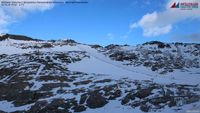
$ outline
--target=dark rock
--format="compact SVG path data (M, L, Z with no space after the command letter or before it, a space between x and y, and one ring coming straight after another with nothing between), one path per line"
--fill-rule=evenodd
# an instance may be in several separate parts
M177 105L176 101L173 99L168 103L169 108L170 107L172 107Z
M96 83L100 83L111 82L111 79L103 79L105 80L100 80L94 82Z
M67 44L73 43L77 43L77 42L71 39L66 39L68 40L63 40L63 42L65 42Z
M3 68L1 69L0 70L0 79L2 79L6 76L10 76L14 74L14 70L10 68Z
M86 80L84 81L83 81L72 83L76 85L81 85L88 84L93 81L91 80Z
M48 102L44 100L45 101L40 101L36 102L33 106L32 105L29 111L31 113L36 113L37 112L48 105Z
M152 63L150 62L144 62L143 66L147 67L151 67Z
M79 106L76 106L72 108L74 111L75 112L81 112L86 110L86 107L82 105L77 105Z
M0 41L10 38L10 39L19 40L32 41L42 41L40 40L31 38L26 36L20 35L4 34L6 35L0 36Z
M154 105L158 105L162 103L167 103L169 101L173 100L173 98L168 96L163 96L165 97L158 97L154 99L153 99L149 102L152 103Z
M140 108L141 111L145 112L149 112L150 108L148 105L141 105Z
M113 100L121 96L121 90L116 90L113 94L112 92L109 98L107 99L112 100Z
M87 94L82 94L80 99L79 104L84 104L87 98Z
M72 92L75 96L76 95L80 93L85 93L85 89L83 88L76 88L78 89L73 89Z
M129 93L122 99L121 104L123 105L127 104L130 100L134 100L135 98L134 94L130 93Z
M152 42L147 42L142 45L149 45L147 44L152 45L157 45L159 49L160 48L164 48L166 47L170 48L170 45L168 44L162 43L164 42L156 41L150 41Z
M109 93L110 91L115 90L113 89L117 86L115 85L111 85L103 87L103 89L102 90Z
M70 87L68 83L45 83L47 84L43 84L41 88L40 89L40 90L45 91L49 91L55 88L61 87L60 88L66 87Z
M0 110L0 113L7 113L5 112Z
M192 95L194 96L189 96L189 99L187 99L186 103L189 104L200 101L200 96L198 95Z
M111 58L118 61L122 61L127 60L128 61L137 60L138 58L136 54L134 53L130 53L122 51L117 51L115 52L109 56Z
M102 107L108 103L109 102L105 99L107 98L105 98L98 92L93 92L89 93L89 96L86 102L88 107L93 108L98 108Z
M38 109L38 113L68 113L72 113L68 111L70 110L68 110L72 105L68 103L65 103L65 100L61 99L54 99L51 103L44 107L39 110Z
M138 91L135 95L137 97L141 99L146 97L152 94L151 91L154 89L150 88L146 88L148 89L142 89Z
M53 76L47 75L49 76L39 76L37 79L37 80L42 81L51 81L49 80L54 81L52 80L63 81L61 82L68 81L66 82L72 81L66 76Z
M50 92L45 92L47 93L43 92L33 92L35 91L32 92L28 90L29 91L24 91L20 93L17 94L15 98L15 101L12 103L16 106L20 106L33 103L37 101L39 99L46 98L52 96L52 93Z
M52 48L53 46L53 45L49 43L45 43L40 47L43 48Z
M119 47L119 45L110 44L110 45L104 47L107 49L113 49L117 47Z
M95 48L95 49L99 48L103 47L102 46L95 44L96 45L91 45L90 44L91 48Z

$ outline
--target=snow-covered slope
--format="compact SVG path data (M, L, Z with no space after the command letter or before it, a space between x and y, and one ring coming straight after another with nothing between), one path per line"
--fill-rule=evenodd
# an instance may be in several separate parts
M199 68L200 56L200 44L192 44L172 43L168 44L159 42L150 42L140 45L135 46L121 45L111 45L104 47L96 45L90 45L78 43L72 40L43 41L39 40L20 40L16 37L9 38L9 34L4 40L0 41L0 112L66 112L82 112L86 113L97 112L101 113L103 112L108 113L113 112L120 113L124 112L129 113L138 112L156 112L160 111L168 113L177 112L186 112L190 110L200 110L200 86L200 72Z

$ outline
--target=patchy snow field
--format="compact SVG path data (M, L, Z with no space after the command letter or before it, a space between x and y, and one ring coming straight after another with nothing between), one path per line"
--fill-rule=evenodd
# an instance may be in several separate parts
M53 109L53 112L63 112L104 113L134 113L147 112L151 113L155 112L170 113L200 112L200 70L194 62L200 61L199 54L200 50L196 49L192 44L184 47L171 44L169 48L158 49L156 45L122 46L123 47L115 46L111 49L105 47L97 48L84 44L60 41L55 42L45 41L22 41L11 39L7 39L0 42L0 111L5 112L35 112L39 110L41 112L48 112ZM159 59L169 55L173 56L171 57L181 56L181 58L187 58L184 68L178 68L168 72L169 66L174 66L173 62L168 65L161 65L164 67L153 71L151 67L157 61L153 58ZM121 51L128 51L128 55L133 53L138 55L142 58L136 61L140 64L143 59L147 64L135 66L134 61L128 57L124 57L123 54L117 52ZM192 49L195 50L192 54L187 51ZM148 53L151 49L154 53ZM146 52L147 56L141 55ZM189 64L193 65L195 67L190 67ZM167 73L160 73L164 70ZM176 50L176 52L172 53L170 52Z

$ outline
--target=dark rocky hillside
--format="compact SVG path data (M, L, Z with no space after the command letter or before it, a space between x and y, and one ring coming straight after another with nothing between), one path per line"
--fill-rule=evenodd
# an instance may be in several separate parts
M122 62L125 62L124 65L143 66L147 67L153 71L157 71L163 74L165 73L172 72L177 69L182 70L186 70L190 68L200 68L200 59L199 61L200 55L200 44L180 43L166 43L155 41L151 41L153 42L148 42L141 45L138 45L134 47L126 45L127 46L119 45L114 45L112 44L105 47L100 47L96 48L98 51L103 53L111 58L111 59Z
M38 39L34 39L26 36L20 35L6 34L2 36L0 36L0 41L1 41L5 40L9 38L10 39L18 40L31 41L42 41Z

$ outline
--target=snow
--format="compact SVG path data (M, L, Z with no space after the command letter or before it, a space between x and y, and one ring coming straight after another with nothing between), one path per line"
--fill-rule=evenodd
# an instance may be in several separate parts
M112 79L119 80L123 78L127 78L133 80L153 80L153 82L165 84L173 83L188 84L200 84L200 69L193 69L193 68L188 71L182 72L180 70L176 70L172 73L168 73L164 75L159 74L158 72L154 72L150 70L143 66L136 67L124 65L125 62L120 62L112 60L96 50L87 45L80 44L76 44L75 46L66 45L62 46L57 45L52 48L46 48L40 49L40 51L47 52L55 52L82 51L86 51L90 58L84 58L80 61L74 63L66 64L61 62L57 60L53 60L53 62L66 66L70 71L74 71L83 72L88 74L87 76L76 78L78 79L74 82L78 81L85 80L90 77L94 77L96 80L101 79ZM35 51L37 49L22 49L18 47L18 44L28 44L30 45L42 43L43 42L27 41L23 41L8 39L0 42L0 54L9 54L7 55L27 53ZM110 112L117 113L141 113L142 111L137 108L134 109L129 106L122 106L120 102L116 100L110 101L107 105L101 108L95 109L88 109L82 113L112 113ZM26 86L25 90L37 90L42 87L43 83L53 83L53 81L43 82L35 81L36 77L41 76L40 74L44 67L42 63L38 68L37 72L32 76L35 78L27 82L34 83L34 85L30 88ZM3 110L7 112L10 112L18 110L25 110L29 109L31 105L27 105L18 107L13 106L12 102L4 101L0 101L0 110ZM200 103L198 102L195 107L193 104L183 106L184 110L177 111L181 113L184 112L190 112L193 110L200 112ZM65 98L65 99L73 97L74 95L70 93L68 94L56 94L58 89L54 89L53 91L55 95L51 97L44 99L50 101L54 98ZM174 109L166 109L162 110L162 113L178 113ZM122 48L126 50L132 50L136 46L127 46ZM83 86L76 86L69 83L71 87L65 90L76 88L80 88ZM0 82L4 82L8 77L6 77L2 79L1 78ZM187 54L184 54L184 57L190 58ZM152 47L156 47L148 45L146 49ZM83 87L88 87L92 84L88 84ZM186 48L178 48L183 51ZM171 50L177 47L172 46ZM77 95L76 98L80 98L80 95ZM148 113L153 113L152 111Z
M39 76L39 75L44 67L46 66L42 64L42 66L41 64L37 72L35 77Z
M22 106L16 107L11 103L13 102L4 101L0 101L0 110L2 110L6 112L12 112L16 111L20 110L19 111L31 109L29 108L34 104L29 104Z
M16 54L27 53L33 50L29 49L27 49L25 50L11 46L1 46L0 51L1 54L9 54L7 55Z
M130 107L122 106L121 107L121 103L116 101L111 101L107 104L105 104L107 105L101 108L93 109L88 109L85 111L81 113L131 113L135 112L135 113L139 113L142 111L137 112L138 111L134 111L136 110Z
M35 80L32 80L28 82L35 84L30 88L31 91L36 90L37 90L42 87L42 82L39 82Z
M25 49L17 48L16 45L22 43L29 43L29 44L34 42L32 41L28 42L28 41L15 40L11 39L7 39L3 41L0 41L0 54L8 54L9 55L14 54L18 54L27 53L34 50L30 49Z
M127 66L123 65L123 63L115 61L114 61L110 59L104 55L98 52L94 49L88 46L84 45L77 45L77 46L80 50L85 51L90 54L90 58L84 59L79 62L73 63L68 65L68 68L73 71L79 71L87 73L96 73L101 74L108 75L107 78L118 79L127 77L134 80L154 80L154 82L161 83L179 83L196 84L200 84L200 74L191 74L188 72L184 72L176 71L172 73L169 73L165 75L162 75L156 72L153 72L149 70L145 67L139 66L140 67ZM194 69L193 68L194 72L200 72L200 69L199 71Z
M103 107L102 108L92 109L88 109L85 111L81 113L145 113L141 111L138 107L134 108L133 108L129 106L122 106L120 102L116 101L111 101ZM169 109L169 108L162 109L162 112L162 113L198 113L200 112L200 103L198 102L199 103L194 103L189 105L185 105L181 107L184 109L177 111L176 108ZM152 111L148 112L149 113L161 113L161 112L157 111L158 112Z
M67 45L63 46L55 46L54 48L48 49L43 49L43 51L51 52L52 51L58 51L63 52L74 51L81 50L76 46L72 46Z
M0 83L3 82L1 83L6 82L6 80L10 77L8 76L4 77L4 78L0 80Z
M195 84L199 84L200 75L200 71L198 70L193 69L192 68L190 72L183 72L177 71L163 75L161 75L157 72L153 72L145 67L141 66L136 67L123 65L123 62L120 62L114 61L104 55L96 50L87 45L79 44L74 45L76 46L65 45L61 46L57 45L52 48L44 48L39 50L41 51L48 52L52 52L56 51L60 52L77 51L85 51L89 54L90 58L85 58L79 62L68 64L68 68L73 71L79 71L87 73L95 73L99 74L108 75L107 78L118 79L128 77L131 79L142 80L152 80L152 79L157 82L168 83L180 83ZM2 41L0 42L0 46L1 46L0 50L0 54L9 54L7 55L16 54L28 53L34 51L36 50L34 49L22 49L18 47L18 44L26 44L31 45L43 43L44 42L28 41L16 40L10 39L6 39L8 40ZM136 46L122 46L121 48L125 50L130 50L136 48ZM154 48L157 46L153 45L148 45L144 47L146 48L146 49L154 47ZM187 48L181 47L181 50L183 51ZM177 47L171 45L172 49L176 48ZM189 56L185 55L184 56L189 58ZM188 48L192 48L192 46L190 47L186 47ZM198 73L196 74L192 73L194 72Z
M90 54L90 58L84 59L79 62L70 64L68 66L69 69L73 71L79 71L87 73L95 73L107 75L111 75L110 77L114 78L112 79L117 79L121 78L130 77L139 80L150 79L152 78L146 75L133 72L132 71L132 70L125 69L124 66L115 64L113 61L106 57L102 54L98 53L95 49L90 48L89 46L83 45L79 45L77 46L81 49L79 50L85 51Z
M44 43L48 43L50 42L34 41L27 41L19 40L7 39L3 41L0 41L0 54L5 54L9 55L16 54L20 54L32 52L37 50L39 49L32 49L30 48L26 49L22 49L20 44L25 44L26 46L30 46L39 45ZM64 46L57 45L52 48L43 48L38 50L41 51L48 52L57 51L62 52L75 51L80 50L77 46L63 45Z
M41 64L37 71L36 75L32 77L34 77L34 79L29 81L30 83L34 83L34 85L29 89L32 90L37 90L42 87L42 83L35 80L37 76L38 77L39 76L42 70L45 66L42 64Z

